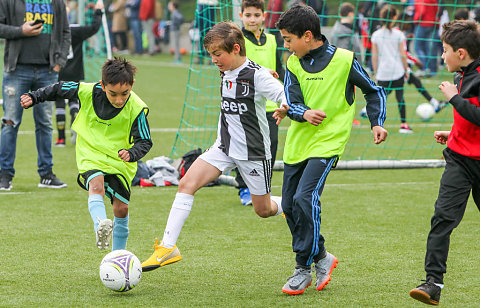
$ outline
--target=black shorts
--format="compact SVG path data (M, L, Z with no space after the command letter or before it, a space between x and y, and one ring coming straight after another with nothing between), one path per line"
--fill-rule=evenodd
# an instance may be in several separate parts
M113 199L114 197L118 199L128 205L130 198L130 185L122 175L118 174L109 174L104 172L100 170L90 170L78 175L77 181L80 187L88 191L88 185L91 179L102 174L104 177L105 194L109 197L111 202L113 203Z

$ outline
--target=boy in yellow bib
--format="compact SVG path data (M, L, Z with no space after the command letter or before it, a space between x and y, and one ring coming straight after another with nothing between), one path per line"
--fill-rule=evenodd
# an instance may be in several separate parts
M320 233L321 213L320 197L328 174L341 156L349 137L355 112L355 85L361 89L367 102L367 111L371 125L375 144L379 144L387 138L387 131L383 128L386 112L386 98L385 91L371 80L355 58L353 52L330 45L325 37L321 34L318 16L311 7L298 5L283 13L276 25L284 39L284 47L294 53L288 58L284 84L288 108L277 109L276 113L282 116L286 113L293 120L287 134L283 158L285 163L282 193L282 205L293 239L293 250L296 254L296 264L294 272L282 289L284 293L292 295L302 294L312 281L311 266L315 261L316 281L316 290L322 290L330 280L330 275L338 262L336 257L326 251L323 237Z
M245 39L246 56L257 64L262 66L275 72L273 76L283 81L284 75L284 70L281 60L281 53L277 48L277 44L275 36L265 32L263 27L265 21L264 0L242 0L240 17L243 23L242 33ZM273 115L278 104L267 99L266 106L266 112L270 135L271 144L270 149L272 158L271 159L272 170L275 162L278 144L278 132L279 128ZM235 178L238 184L239 194L242 205L252 205L252 200L250 191L240 173L236 168L237 177Z
M78 99L80 103L79 112L72 126L77 134L76 151L76 159L79 172L78 184L89 192L88 205L96 235L96 246L101 249L108 249L113 232L113 239L112 250L125 249L129 232L128 225L128 207L130 196L130 185L137 169L137 161L148 153L152 145L149 127L147 120L148 107L132 90L136 68L131 63L124 59L115 58L106 62L102 68L102 81L97 83L59 82L21 96L21 103L23 108L28 108L35 104L60 98L67 99ZM108 220L103 199L106 194L113 204L114 221Z

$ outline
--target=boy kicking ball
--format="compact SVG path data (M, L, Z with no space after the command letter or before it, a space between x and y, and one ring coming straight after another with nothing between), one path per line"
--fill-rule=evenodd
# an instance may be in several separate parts
M242 32L234 23L222 22L212 27L205 36L204 45L221 74L221 109L218 126L217 138L214 144L195 161L181 180L169 215L162 242L155 241L153 254L142 265L142 270L146 272L182 259L176 243L182 228L192 208L195 193L204 186L220 176L223 172L237 167L250 190L254 209L259 216L264 218L282 214L281 197L275 197L270 195L271 161L269 130L266 115L266 99L285 104L285 97L282 84L272 76L268 70L261 67L246 57L245 42Z
M116 58L106 62L102 68L102 81L97 83L59 82L33 92L21 95L21 104L23 108L28 108L35 104L60 98L79 100L80 104L79 112L72 126L77 134L76 153L76 160L79 173L78 180L79 185L89 191L88 206L96 235L96 244L99 249L106 249L110 246L110 242L113 232L113 239L112 250L125 249L129 232L129 225L128 207L130 196L130 185L137 169L137 161L147 154L152 146L149 127L147 120L148 107L132 90L136 68L127 60ZM114 222L107 218L104 202L105 194L109 197L113 206Z
M439 193L435 206L434 214L431 220L431 227L427 240L427 248L425 260L426 281L410 291L410 296L427 304L439 305L441 291L444 285L443 277L446 272L446 265L449 248L450 236L454 228L458 226L464 215L469 196L471 191L475 204L480 210L480 108L479 104L480 82L480 26L472 21L457 20L444 25L441 37L443 44L443 51L442 58L445 62L449 72L457 72L454 78L454 85L446 80L438 86L454 109L454 122L451 131L435 131L434 136L438 143L447 144L447 148L442 152L446 162L445 170L441 179Z

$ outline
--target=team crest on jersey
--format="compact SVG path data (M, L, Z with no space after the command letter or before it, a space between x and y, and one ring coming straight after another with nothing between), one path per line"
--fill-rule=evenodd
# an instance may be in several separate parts
M225 80L225 86L227 90L228 90L232 89L232 85L233 85L232 81L229 80Z
M249 81L247 80L241 80L242 90L241 94L244 96L248 96L250 87Z

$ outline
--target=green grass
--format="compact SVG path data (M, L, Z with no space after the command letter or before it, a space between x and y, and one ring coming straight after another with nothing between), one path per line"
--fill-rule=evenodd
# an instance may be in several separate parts
M240 206L235 188L225 186L204 188L197 194L192 212L183 229L178 242L183 258L180 262L145 274L137 287L126 294L115 293L103 287L98 274L100 262L106 252L95 247L92 224L87 208L87 193L76 186L75 148L67 141L67 148L54 148L54 172L69 184L68 188L56 191L37 188L36 157L31 110L26 110L18 141L15 178L12 192L0 193L0 258L0 306L123 306L193 307L204 306L231 307L379 307L424 307L408 297L408 292L424 278L423 264L426 240L442 169L375 170L371 171L332 171L322 197L322 233L326 239L326 246L339 260L339 265L332 275L332 280L324 291L316 292L311 286L303 296L291 297L280 293L285 280L293 271L294 261L289 230L284 219L280 217L262 219L256 216L252 208ZM180 118L188 67L170 65L171 56L161 55L153 59L140 57L132 58L139 69L134 89L151 107L149 120L155 145L146 158L169 154L175 137L175 131L160 131L164 128L176 128ZM475 246L479 230L478 213L471 200L463 221L453 233L444 290L441 299L442 306L475 307L479 295L480 274ZM132 194L128 248L143 260L151 254L154 237L162 236L176 188L145 188L135 187ZM274 172L273 194L281 194L282 172ZM107 214L112 217L111 207L107 204Z

